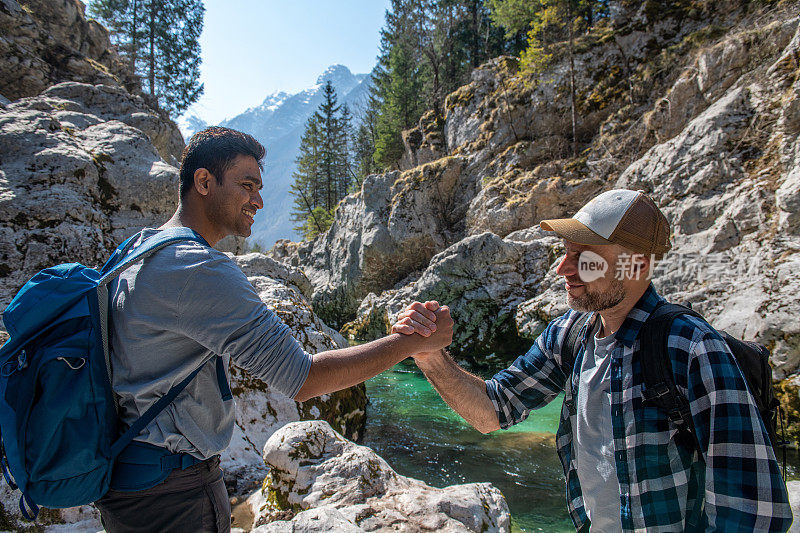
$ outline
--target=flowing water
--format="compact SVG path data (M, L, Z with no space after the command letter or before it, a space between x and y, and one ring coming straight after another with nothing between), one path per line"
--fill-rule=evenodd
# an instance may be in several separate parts
M490 482L502 491L509 505L512 516L512 531L575 532L566 510L564 475L555 450L554 438L562 402L561 396L541 410L534 411L526 421L507 430L484 435L473 429L445 404L411 361L400 364L367 382L367 393L370 400L367 410L367 427L362 443L380 454L399 474L422 480L432 486L440 487L467 482ZM793 450L788 457L788 479L798 479L800 461L797 452Z
M400 474L419 479L435 487L472 482L490 482L502 491L508 502L512 515L512 526L515 531L575 532L566 510L564 475L555 450L555 435L562 401L560 397L543 409L536 411L524 422L504 431L483 435L469 426L444 403L411 361L401 363L367 382L367 393L370 400L367 410L367 426L362 444L371 447Z

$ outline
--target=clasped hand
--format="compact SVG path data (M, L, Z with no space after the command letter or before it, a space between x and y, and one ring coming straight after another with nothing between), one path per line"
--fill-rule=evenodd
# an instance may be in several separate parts
M449 306L440 306L437 301L426 301L425 303L414 302L398 315L398 320L393 326L391 332L409 335L417 334L424 338L426 342L420 352L432 352L440 350L452 343L453 329L454 322L450 314Z

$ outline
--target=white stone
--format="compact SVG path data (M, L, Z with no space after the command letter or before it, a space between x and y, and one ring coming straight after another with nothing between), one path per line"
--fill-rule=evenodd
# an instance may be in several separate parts
M501 493L489 483L474 483L438 488L431 487L418 480L398 475L385 461L368 448L356 445L335 432L326 423L314 421L289 424L273 435L264 447L264 459L271 469L264 486L265 500L256 517L256 531L266 532L291 531L330 531L330 526L345 531L374 531L379 530L463 532L504 532L510 530L510 518L507 505ZM291 520L262 525L272 517L291 514Z

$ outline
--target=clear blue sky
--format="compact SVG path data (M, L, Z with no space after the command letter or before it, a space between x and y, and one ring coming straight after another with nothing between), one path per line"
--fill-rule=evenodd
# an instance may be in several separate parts
M343 64L355 73L367 73L374 67L378 53L379 35L390 0L205 0L205 23L201 39L202 54L201 79L205 86L205 93L189 111L212 124L234 116L248 108L260 104L266 95L275 91L297 92L314 84L318 75L332 64Z

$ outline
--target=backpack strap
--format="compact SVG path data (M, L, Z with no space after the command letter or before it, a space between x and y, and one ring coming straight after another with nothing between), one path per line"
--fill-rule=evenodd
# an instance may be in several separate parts
M103 268L103 274L98 284L97 292L102 341L107 373L110 386L112 381L108 327L108 285L129 267L165 247L178 242L196 242L208 246L207 240L194 231L184 226L163 230L149 237L141 244L131 249L135 235L125 241L115 252ZM196 376L205 364L204 363L152 405L112 446L112 457L116 457L159 413L171 403ZM222 356L216 355L217 379L223 401L231 400L232 394L226 376Z
M578 317L569 327L564 345L561 348L562 369L569 374L573 369L581 343L579 338L582 330L592 316L592 312L578 313Z
M695 432L688 400L679 392L675 383L674 374L668 348L668 340L671 327L675 318L687 314L702 319L701 315L689 308L681 305L665 302L657 307L647 319L639 333L640 345L640 366L643 377L643 388L642 393L645 403L656 406L664 410L681 433L691 437L699 452L700 448Z
M110 267L109 262L103 267L104 273L98 284L106 285L121 274L125 270L135 263L171 244L183 241L193 241L209 246L206 240L192 229L184 227L175 227L162 230L146 239L140 244L127 253L120 253L120 258ZM125 241L117 251L124 252L133 237Z
M578 352L581 347L580 334L588 323L593 313L591 312L582 312L569 327L565 341L561 348L562 369L567 376L565 387L565 397L564 402L571 416L576 414L576 408L575 401L571 393L571 378Z
M174 400L197 375L202 369L205 363L203 363L181 382L173 387L170 391L149 407L145 413L130 426L113 444L111 448L111 454L112 458L116 458L123 449L162 411ZM221 357L217 356L217 361L221 360Z
M101 276L105 274L123 257L129 252L137 238L139 237L141 232L137 232L128 238L119 245L112 254L100 270Z
M142 244L128 251L136 235L129 238L117 249L103 268L103 274L98 283L97 290L97 299L100 321L100 330L109 384L112 384L112 377L108 328L108 285L129 267L165 247L178 242L187 241L193 241L208 245L204 238L189 228L183 227L177 227L163 230L146 239Z
M103 268L103 274L98 284L98 302L101 320L101 332L107 371L110 385L112 379L110 359L110 350L108 332L108 284L115 279L126 269L163 248L178 242L197 242L208 246L207 240L189 228L178 227L165 229L147 238L142 244L130 249L136 234L124 242L115 252ZM116 458L123 449L161 412L173 401L198 374L208 361L196 368L193 372L147 409L144 414L131 425L113 444L111 450L112 458ZM224 401L231 400L232 394L225 373L222 356L216 355L216 372L221 395Z

